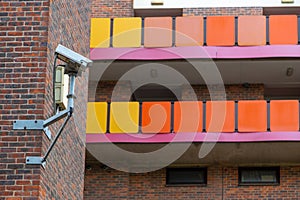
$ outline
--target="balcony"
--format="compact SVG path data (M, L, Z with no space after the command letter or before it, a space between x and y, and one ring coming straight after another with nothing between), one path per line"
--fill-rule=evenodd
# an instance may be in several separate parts
M91 18L91 24L90 57L94 60L120 59L131 60L158 60L173 59L196 58L230 59L241 58L262 58L285 57L299 57L300 47L298 44L300 43L300 17L295 15L271 15L269 16L213 16L203 17L199 16L185 17L147 17L142 19L138 17L108 19L110 18Z
M124 80L129 82L124 89L139 88L143 82L156 83L155 73L160 78L164 79L164 87L180 89L184 83L166 73L157 64L167 65L187 78L191 85L206 85L205 78L198 74L192 64L201 71L212 63L219 72L225 85L262 84L265 90L259 98L252 96L251 90L239 88L238 92L249 91L248 99L261 99L274 95L283 99L298 99L300 84L300 72L297 67L300 63L299 26L299 17L295 15L282 16L238 16L191 17L127 18L94 18L91 22L90 58L94 61L94 66L90 70L89 82L90 100L88 110L86 136L87 148L92 155L100 160L105 156L107 163L131 163L142 167L149 162L138 163L120 155L110 144L114 144L122 149L137 153L145 153L152 152L163 147L168 144L178 148L187 143L192 144L174 164L226 164L231 165L274 164L291 165L300 163L299 104L298 100L242 100L237 97L228 99L236 99L240 101L225 101L189 102L179 98L174 102L167 101L159 102L119 102L115 100L111 102L98 102L110 100L104 98L112 94L104 89L100 91L97 87L103 82L104 86L112 81L117 81L128 72L132 72L134 78ZM203 145L209 143L215 143L213 150L204 158L199 158L199 152ZM144 73L138 73L132 69L148 64ZM119 87L118 92L123 94ZM292 74L287 73L292 70Z
M300 161L299 143L300 139L299 126L299 100L274 100L270 101L260 100L252 101L223 101L191 102L187 101L169 102L110 102L89 102L87 120L87 149L94 157L112 166L116 163L124 167L128 166L128 161L134 167L144 167L149 164L136 160L129 161L127 157L122 157L113 145L131 152L142 153L153 152L171 143L173 148L181 150L184 145L191 144L173 164L194 164L209 165L213 164L232 165L273 165L297 165ZM203 144L214 144L213 148L209 154L202 158L198 156ZM166 157L162 156L162 160L156 161L160 164L165 162L166 166L170 164ZM151 165L155 165L155 161L151 160Z
M250 142L273 141L300 141L299 126L299 100L273 100L269 101L261 100L251 100L249 101L222 101L192 102L188 101L168 102L114 102L110 103L104 102L88 102L87 129L86 128L87 137L87 142L104 142L105 138L109 138L112 142L137 142L148 143L171 142L179 135L177 142L205 142L209 134L219 136L210 142ZM148 134L147 138L142 136Z

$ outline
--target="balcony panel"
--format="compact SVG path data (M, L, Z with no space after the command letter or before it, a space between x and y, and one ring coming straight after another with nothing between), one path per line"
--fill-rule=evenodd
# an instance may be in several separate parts
M141 18L136 17L134 18L116 18L114 19L113 30L113 47L140 47L141 45Z
M207 19L207 41L206 41L208 46L233 46L235 43L235 21L234 16L208 16Z
M176 46L202 46L203 44L203 36L204 38L203 31L203 17L197 16L192 16L190 17L177 17L176 20L176 38L175 40Z
M91 29L90 44L90 48L108 48L110 45L110 28L111 24L110 22L110 18L92 18L91 21Z
M139 118L139 103L137 102L113 102L111 103L110 112L110 133L136 133L138 132Z
M270 44L273 45L284 45L290 44L294 45L298 44L298 31L297 16L295 15L270 15L269 20Z
M234 101L210 101L206 102L206 122L207 132L234 132L235 130L235 108Z
M170 133L171 129L170 123L171 121L171 103L169 102L144 102L142 105L142 133Z
M279 100L275 101L275 100L270 102L270 114L271 112L270 121L270 127L271 131L298 131L299 129L299 104L298 100Z
M202 110L203 105L202 102L198 102L194 101L195 102L175 102L174 105L174 132L202 132L203 126L202 127L203 117L203 108Z
M257 46L266 45L266 17L264 16L239 16L238 19L238 45L241 46Z
M86 129L86 133L106 133L107 127L106 128L107 122L107 103L105 102L89 102L87 106L87 118Z
M267 106L266 101L260 100L256 100L258 101L239 101L238 104L238 131L241 132L265 132L267 129Z
M156 47L171 47L172 45L172 18L170 17L147 17L149 18L145 18L144 37L144 46L153 48Z

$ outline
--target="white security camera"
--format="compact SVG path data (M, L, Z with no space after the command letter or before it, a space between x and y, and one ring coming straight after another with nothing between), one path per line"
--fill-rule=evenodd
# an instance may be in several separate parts
M65 70L65 74L69 74L72 73L80 76L82 71L85 71L86 68L91 66L92 65L92 61L89 59L71 50L64 46L59 44L55 51L55 54L58 56L56 57L66 63Z

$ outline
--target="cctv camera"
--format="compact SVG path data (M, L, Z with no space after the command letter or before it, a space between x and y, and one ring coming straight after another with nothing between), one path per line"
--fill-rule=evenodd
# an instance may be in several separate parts
M85 71L86 68L91 66L92 65L92 61L89 59L69 49L64 46L59 44L57 48L56 49L55 54L58 56L56 57L66 63L65 70L65 74L75 73L76 74L81 75L82 70L83 71Z

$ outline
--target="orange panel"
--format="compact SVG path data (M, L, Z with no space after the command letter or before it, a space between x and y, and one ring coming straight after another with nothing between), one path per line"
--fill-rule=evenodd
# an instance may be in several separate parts
M234 16L210 16L208 17L207 18L207 37L206 35L207 41L207 45L210 46L233 46L235 43L235 31Z
M145 133L169 133L170 131L171 108L171 103L169 102L143 102L142 107L142 132Z
M203 17L197 16L193 16L189 17L177 17L176 20L176 46L192 46L203 45Z
M145 18L144 35L144 46L147 47L171 47L172 45L172 18L170 17L148 17L150 18Z
M235 130L235 112L234 114L235 108L234 101L208 101L206 104L206 122L207 132L234 132Z
M238 19L238 45L242 46L246 46L257 45L255 46L262 45L266 45L266 17L264 16L239 16Z
M298 32L297 34L298 29L297 20L297 16L295 15L271 15L269 18L269 29L270 43L271 45L276 44L298 44Z
M298 131L299 129L299 102L296 100L274 100L270 102L270 125L271 131Z
M202 106L202 102L195 101L193 102L183 101L181 102L175 102L174 105L174 132L202 132L202 123L203 115Z
M239 101L238 104L238 131L241 132L263 132L267 130L267 108L266 101L262 100L259 100L255 101Z

